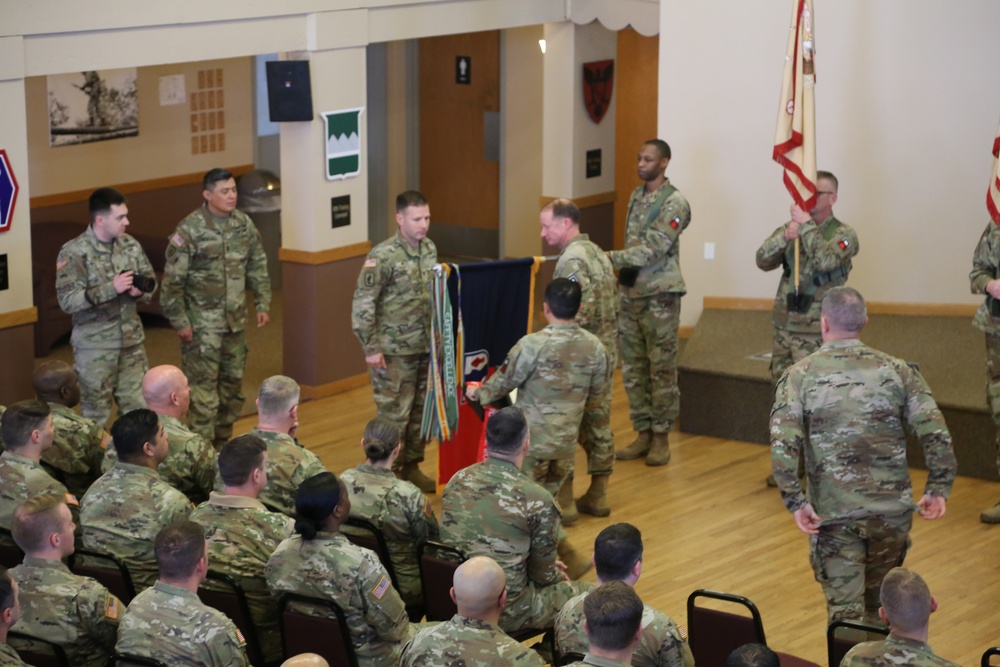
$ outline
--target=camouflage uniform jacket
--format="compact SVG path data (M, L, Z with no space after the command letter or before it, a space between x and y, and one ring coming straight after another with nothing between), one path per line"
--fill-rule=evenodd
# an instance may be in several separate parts
M935 655L927 643L903 637L890 633L886 640L860 643L852 647L841 662L841 667L897 667L901 665L916 667L958 667L957 664Z
M19 587L19 599L22 613L17 625L18 632L47 640L63 647L71 664L86 667L102 667L114 649L120 615L126 607L102 585L93 579L73 574L63 562L26 556L23 563L9 571Z
M164 481L183 493L193 503L199 503L207 500L215 485L216 471L216 453L212 445L201 436L191 431L181 420L168 415L157 414L167 436L169 445L167 457L158 465L157 472ZM112 468L118 459L113 440L109 439L109 445L106 450L102 467L106 471Z
M641 626L642 630L639 643L634 650L631 664L635 667L694 667L694 659L685 634L681 629L670 617L648 605L644 605ZM584 600L590 591L570 599L555 618L555 640L557 649L560 654L571 652L585 654L589 648L589 642L585 630Z
M779 227L768 237L757 251L756 258L757 266L767 272L784 265L786 269L779 282L773 310L772 319L775 328L789 331L818 333L820 329L821 303L824 295L830 288L844 285L852 268L852 258L860 251L856 233L852 228L831 216L820 224L810 219L799 227L800 245L799 271L800 283L800 295L812 290L813 301L807 311L802 313L788 311L787 296L795 291L791 274L794 269L794 242L787 241L783 236L788 223Z
M78 516L79 501L69 493L66 487L48 474L40 464L27 457L19 455L8 450L0 454L0 527L11 530L14 510L22 502L34 496L52 494L65 497L75 521Z
M1000 227L991 221L987 226L980 239L973 258L973 268L969 276L971 292L975 294L985 294L987 284L991 281L1000 277ZM973 322L974 326L987 333L1000 334L1000 317L992 317L986 299L977 310Z
M225 218L213 216L204 205L182 220L168 242L161 300L161 306L164 314L176 330L192 327L197 330L220 331L243 331L247 322L246 291L250 287L254 295L256 312L267 312L270 305L271 291L267 268L267 260L258 231L249 217L237 209Z
M497 626L478 619L466 617L456 614L449 621L420 630L404 650L400 667L433 667L439 665L461 665L465 667L544 667L546 663L538 653L513 639Z
M617 359L617 340L618 336L616 279L611 261L598 245L590 241L588 234L578 234L563 248L556 265L553 278L566 278L578 283L583 294L576 320L581 327L598 337L604 346L613 367Z
M41 456L41 466L59 471L73 494L81 496L86 489L101 473L101 464L107 444L103 427L92 420L78 414L73 409L58 403L48 402L52 412L55 435L52 447L43 452Z
M246 641L231 620L221 612L202 603L196 594L179 587L156 581L153 587L139 593L128 607L120 624L116 648L118 652L154 658L165 663L170 667L188 667L195 665L206 667L245 667L249 665L245 652Z
M368 254L358 279L352 306L352 329L360 342L366 356L381 353L385 355L426 354L430 348L430 327L431 323L430 292L433 267L437 261L436 247L430 239L424 238L415 249L398 232L395 236L375 246Z
M138 345L144 341L144 332L136 308L136 300L126 292L118 295L113 284L114 276L123 271L132 270L149 277L155 278L154 270L139 243L127 233L106 244L97 239L90 226L84 233L64 245L58 255L56 275L57 298L61 309L72 316L73 326L71 341L74 347L82 349L116 349ZM144 294L140 299L148 301L153 294Z
M267 506L291 517L295 517L295 494L303 481L326 470L325 466L315 454L301 445L289 435L272 431L264 431L254 427L252 434L262 438L267 445L267 469L268 483L257 499ZM217 489L220 481L217 477Z
M20 658L16 651L11 647L8 644L0 642L0 667L29 667Z
M572 458L575 454L581 421L585 412L596 413L600 411L602 395L608 390L609 375L607 354L599 339L575 323L553 323L538 332L524 336L511 349L504 363L480 388L477 395L481 403L492 402L518 388L517 404L525 413L531 436L531 457L540 460Z
M356 546L341 534L320 532L310 541L298 535L285 539L269 560L264 574L273 597L280 600L282 593L288 592L335 601L343 610L360 667L380 667L398 663L400 651L412 634L403 601L392 586L387 572L373 552Z
M615 268L632 267L641 267L635 285L630 288L621 286L621 294L630 297L643 297L667 292L685 294L686 290L679 263L679 236L689 224L691 215L689 203L677 190L666 198L655 220L648 220L649 215L663 188L670 187L669 179L665 179L663 185L655 191L647 193L644 185L639 186L630 197L624 249L611 251L609 256Z
M585 666L604 667L630 667L631 664L607 658L593 655L586 653L583 660L569 663L569 667Z
M916 508L907 465L905 429L912 432L923 447L929 474L924 493L948 498L957 471L949 430L921 374L902 361L866 346L858 339L828 341L816 352L791 367L777 385L770 423L772 467L786 506L792 513L807 503L797 472L799 456L804 456L810 504L826 525L873 517L895 517L912 513Z
M385 537L391 560L400 588L400 594L407 603L415 603L420 600L422 591L417 553L418 546L429 539L439 539L438 521L425 495L410 482L397 479L391 470L367 464L361 464L355 468L344 471L340 478L345 484L351 499L351 516L368 520L381 530Z
M460 549L468 556L487 556L495 560L506 572L508 597L504 615L514 616L523 612L522 607L530 604L532 586L543 587L562 582L561 571L556 568L556 547L562 518L551 494L510 462L491 458L467 467L455 474L447 484L442 497L441 535L443 541Z
M188 519L193 506L185 496L162 480L155 470L119 461L92 485L82 500L80 513L83 530L83 543L86 548L111 553L125 561L138 592L151 586L159 575L153 551L154 538L161 529L171 523Z

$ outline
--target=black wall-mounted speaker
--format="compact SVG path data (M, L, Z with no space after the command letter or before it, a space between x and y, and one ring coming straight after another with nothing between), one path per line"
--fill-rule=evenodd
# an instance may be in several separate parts
M267 84L270 121L275 122L311 121L313 117L309 60L288 60L284 61L266 61Z

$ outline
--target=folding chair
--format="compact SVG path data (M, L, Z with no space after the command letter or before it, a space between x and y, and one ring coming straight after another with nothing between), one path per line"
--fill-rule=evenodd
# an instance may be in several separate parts
M35 667L69 667L69 661L62 646L47 640L11 630L8 632L7 643L16 650L24 662Z
M123 561L113 554L82 549L76 549L69 559L69 566L72 572L80 576L85 576L93 578L102 584L126 606L130 604L136 593L129 571Z
M166 663L156 659L132 654L122 653L116 651L109 659L106 664L106 667L129 667L133 666L142 667L167 667Z
M992 656L996 656L1000 657L1000 646L987 649L984 653L981 659L981 667L991 667L993 664L991 660ZM996 663L1000 665L1000 662Z
M10 530L0 528L0 564L7 568L12 568L21 564L23 560L24 554L14 541L11 534Z
M884 626L867 624L854 621L835 621L828 626L827 633L827 647L829 667L838 667L846 654L853 646L868 639L837 632L842 629L870 633L875 633L887 636L889 632L888 628Z
M758 643L766 645L763 623L759 611L752 601L742 596L699 588L689 596L687 606L689 644L698 667L725 667L728 655L735 649L747 643ZM728 602L743 608L749 615L722 611L696 605L697 598L707 598ZM788 654L777 652L783 667L820 667L817 664Z
M457 613L457 608L450 595L455 569L468 558L461 550L443 543L431 540L419 547L419 562L421 582L424 594L426 617L427 621L448 621Z
M241 632L246 640L247 657L252 665L259 665L263 667L265 663L245 592L237 579L226 573L209 570L206 581L198 588L198 595L203 603L220 611L230 618Z
M319 654L332 666L358 667L357 661L346 618L341 608L333 601L287 593L280 598L283 654L287 657L307 652ZM302 605L310 606L321 610L326 616L314 616L301 610Z

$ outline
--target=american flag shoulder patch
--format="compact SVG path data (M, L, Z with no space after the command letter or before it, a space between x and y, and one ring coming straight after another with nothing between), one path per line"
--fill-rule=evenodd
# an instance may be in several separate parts
M56 269L57 273L59 271L63 268L68 264L68 260L64 259L59 259L57 262Z
M364 268L376 268L378 259L374 258L367 258L364 264Z
M109 593L107 596L105 612L105 617L112 620L118 620L120 615L120 603L117 597Z
M241 646L245 646L246 644L246 640L244 636L241 631L237 628L236 629L236 635L239 642Z
M372 594L376 599L381 600L384 596L389 588L390 584L388 580L383 576L377 586L372 590Z
M66 503L67 505L76 507L79 506L79 502L76 496L69 493L64 494Z
M170 239L172 243L178 247L183 247L185 242L183 238L179 234L175 233Z
M678 630L680 635L683 640L687 640L688 638L688 634L684 626L678 625Z

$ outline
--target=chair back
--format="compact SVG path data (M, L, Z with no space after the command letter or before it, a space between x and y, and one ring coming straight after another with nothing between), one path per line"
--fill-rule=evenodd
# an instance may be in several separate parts
M166 663L156 659L132 654L122 653L116 651L109 659L106 664L106 667L130 667L134 666L141 667L167 667Z
M560 655L556 664L560 666L570 665L576 662L581 661L585 658L584 654L573 652L567 652Z
M322 656L332 666L359 667L345 616L341 608L333 601L288 593L284 593L280 600L283 652L286 657L308 652ZM302 605L318 608L325 615L316 617L301 610Z
M419 550L419 565L421 582L424 594L426 621L447 621L457 613L457 608L450 595L455 569L468 558L461 550L443 543L431 540L422 545Z
M72 572L80 576L91 577L102 584L126 606L130 604L136 593L129 571L122 560L113 554L83 549L76 549L74 554L70 556L69 565Z
M7 643L16 650L24 663L36 667L69 667L69 661L62 646L46 640L12 630L8 632Z
M395 571L391 560L387 542L381 530L370 521L355 517L349 517L343 525L341 531L347 539L357 546L371 550L376 554L388 573L393 587L398 591L399 587Z
M734 649L747 643L755 643L766 644L762 621L759 611L752 601L742 596L699 588L690 594L687 604L689 643L697 667L724 667L728 656ZM731 604L734 609L742 609L741 613L723 611L697 605L698 598L704 598L723 601Z
M12 568L21 564L23 560L24 554L14 541L10 530L4 528L0 528L0 564L7 568Z
M849 650L855 645L868 639L860 636L860 632L877 633L887 637L889 631L887 627L874 625L853 621L835 621L828 626L827 633L827 640L828 662L830 667L838 667ZM846 633L842 630L851 630L856 632Z
M206 582L199 587L198 595L203 603L223 613L233 622L243 635L246 641L246 651L250 664L263 666L265 663L245 592L237 579L226 573L209 570ZM207 582L213 582L207 586Z
M994 664L990 661L992 657L996 656L1000 657L1000 646L996 647L992 647L986 650L983 655L981 659L981 667L990 667Z

